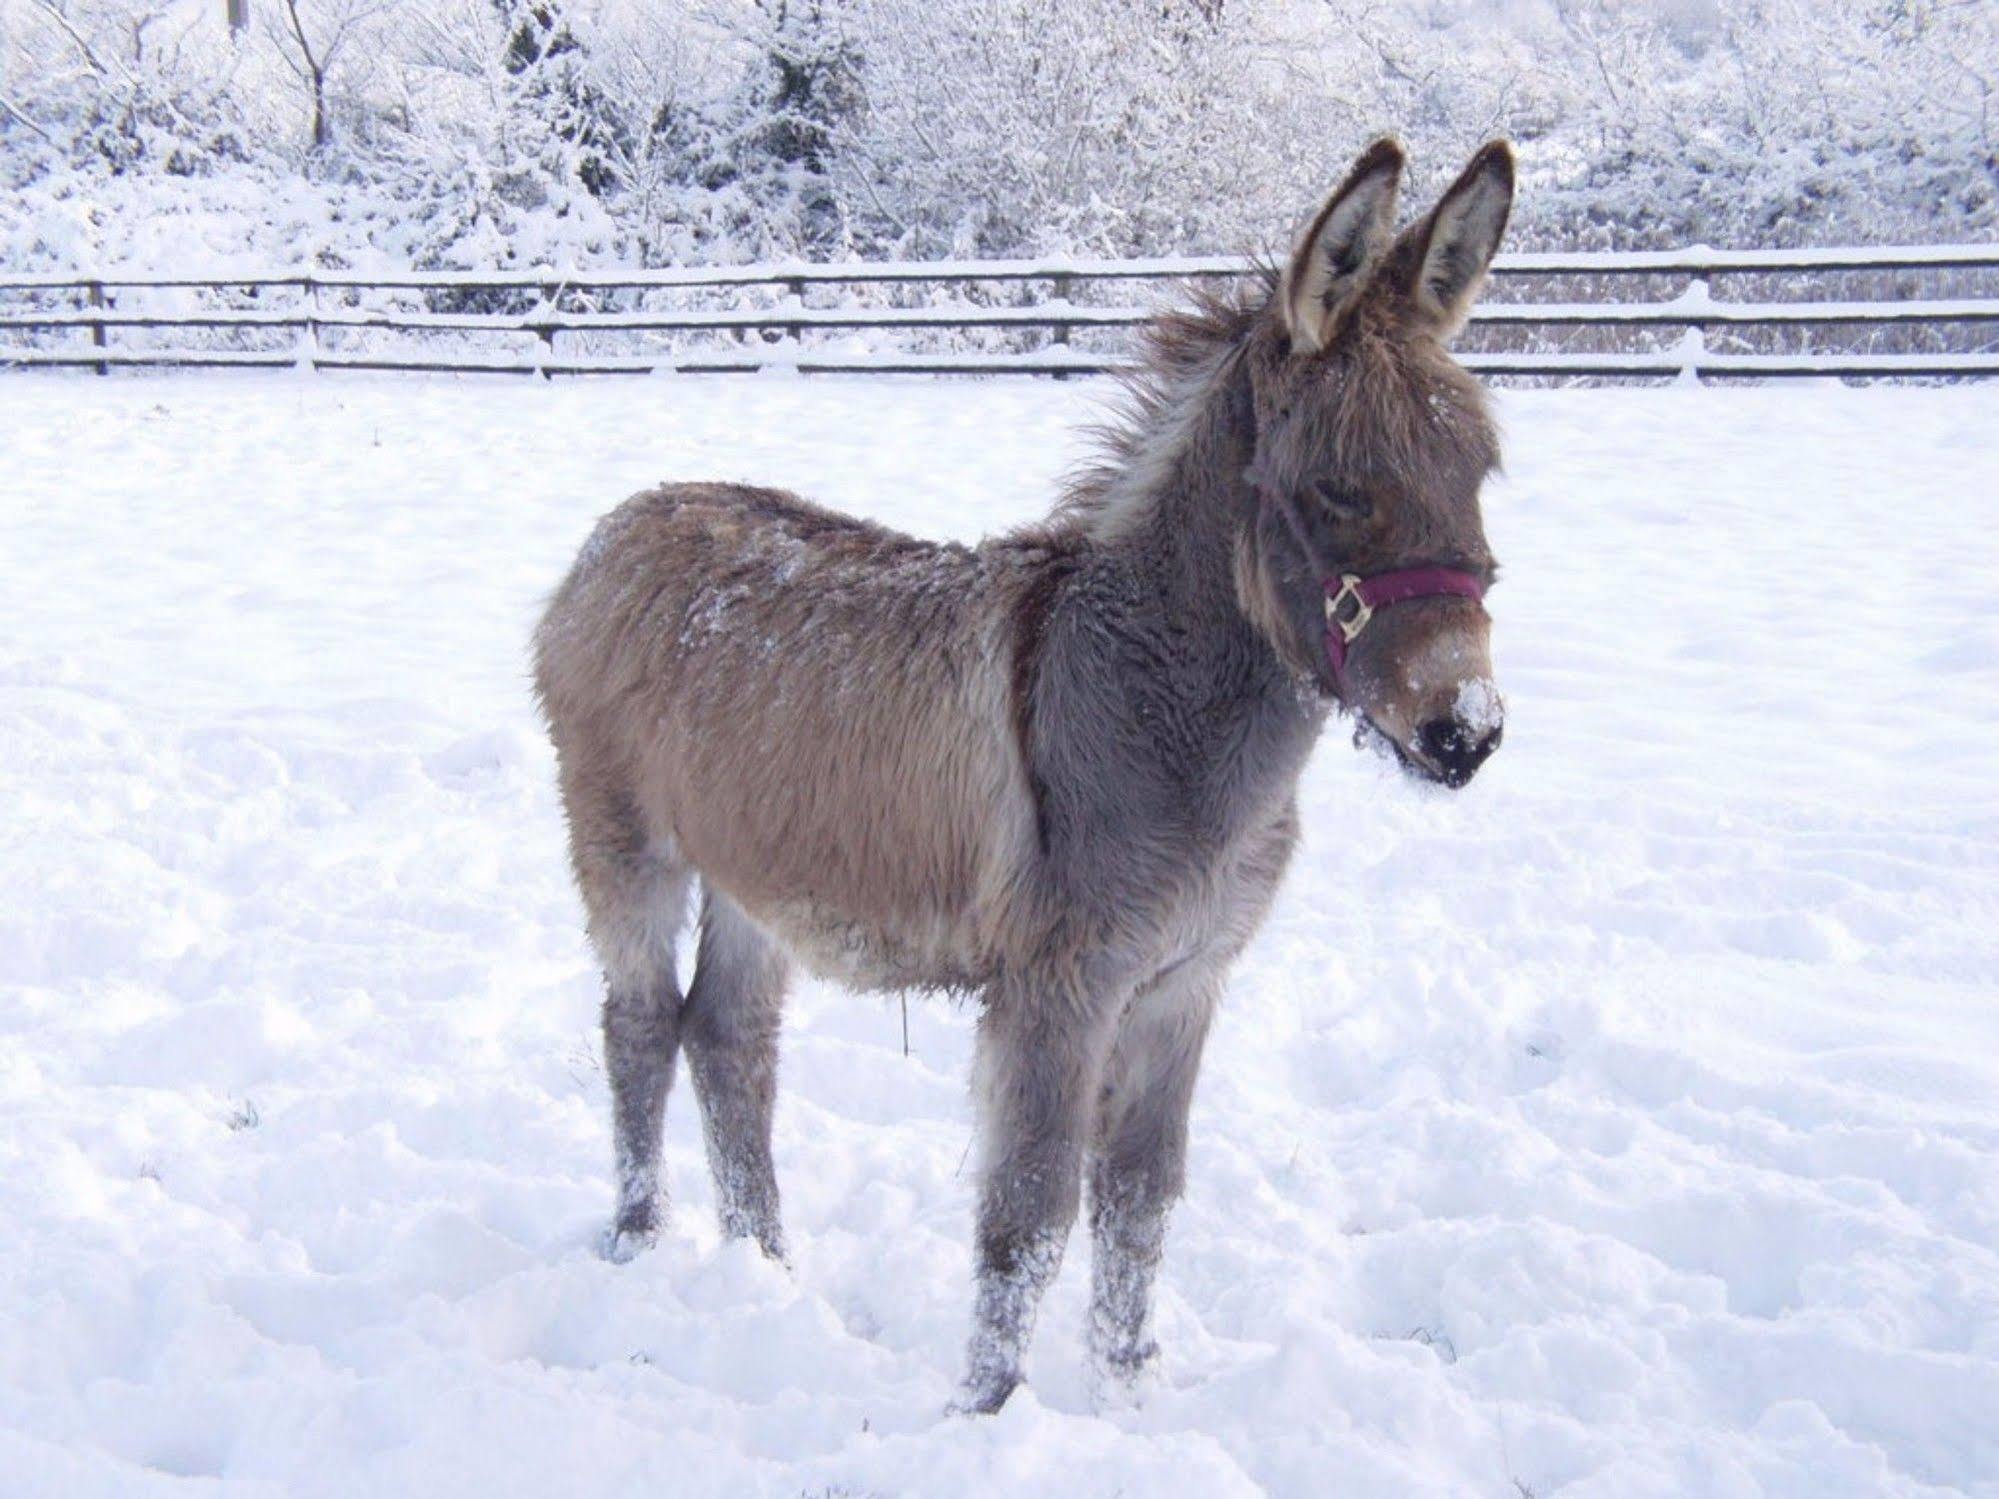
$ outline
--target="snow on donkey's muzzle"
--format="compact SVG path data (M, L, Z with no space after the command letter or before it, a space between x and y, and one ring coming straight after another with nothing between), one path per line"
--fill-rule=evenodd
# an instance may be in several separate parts
M1503 725L1483 728L1454 716L1430 719L1419 727L1416 738L1419 751L1445 785L1456 788L1466 785L1498 746L1503 736Z
M1500 745L1504 730L1504 704L1490 678L1481 675L1461 682L1447 712L1427 718L1418 725L1414 734L1414 749L1425 767L1437 780L1454 789L1466 785Z

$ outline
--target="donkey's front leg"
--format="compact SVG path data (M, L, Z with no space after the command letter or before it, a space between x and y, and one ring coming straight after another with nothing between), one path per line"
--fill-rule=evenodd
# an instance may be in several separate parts
M965 1383L953 1408L978 1413L997 1411L1018 1384L1039 1301L1056 1272L1079 1204L1082 1158L1090 1119L1116 1017L1118 994L1081 995L1063 985L1029 988L1008 983L990 993L980 1029L977 1064L982 1166L977 1228L977 1288Z
M1190 966L1171 973L1136 996L1118 1027L1104 1081L1094 1137L1091 1179L1092 1278L1090 1346L1099 1379L1128 1385L1144 1370L1158 1352L1149 1330L1153 1285L1161 1256L1168 1216L1184 1185L1188 1116L1204 1042L1222 983L1218 969Z

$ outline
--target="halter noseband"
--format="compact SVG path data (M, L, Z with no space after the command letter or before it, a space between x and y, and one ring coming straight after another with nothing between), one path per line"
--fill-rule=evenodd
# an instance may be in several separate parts
M1343 698L1347 694L1346 668L1349 649L1378 609L1394 603L1427 597L1454 596L1480 601L1486 589L1481 579L1466 571L1440 566L1421 566L1364 576L1347 572L1321 580L1325 595L1325 650Z
M1438 565L1424 565L1367 575L1330 571L1310 538L1288 492L1277 496L1276 502L1306 558L1321 571L1325 619L1324 650L1342 700L1348 698L1347 665L1350 648L1379 608L1420 598L1452 596L1481 601L1486 588L1482 579L1469 571ZM1272 497L1270 489L1257 483L1257 493L1268 502Z

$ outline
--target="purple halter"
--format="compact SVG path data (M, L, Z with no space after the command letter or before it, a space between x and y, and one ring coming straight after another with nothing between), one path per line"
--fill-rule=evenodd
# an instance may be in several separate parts
M1378 609L1399 602L1428 597L1455 596L1480 601L1486 589L1481 579L1467 571L1439 566L1420 566L1363 576L1347 573L1322 580L1325 595L1325 650L1343 697L1347 691L1346 668L1349 649Z
M1346 672L1350 648L1379 608L1420 598L1452 596L1481 601L1486 587L1480 577L1464 570L1438 565L1422 565L1367 575L1340 573L1323 577L1326 657L1342 699L1349 693ZM1276 497L1276 502L1301 549L1314 563L1323 563L1287 493ZM1271 500L1271 492L1260 483L1255 486L1263 500Z

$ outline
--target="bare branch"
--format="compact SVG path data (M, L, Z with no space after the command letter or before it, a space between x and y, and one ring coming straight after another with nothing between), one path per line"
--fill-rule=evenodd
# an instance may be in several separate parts
M58 144L53 136L20 108L14 104L4 95L0 95L0 108L26 128L49 144Z
M193 135L200 134L200 127L186 115L173 98L163 91L150 88L146 82L115 58L107 62L60 9L48 0L32 0L37 11L55 23L71 41L92 73L100 79L117 79L125 85L134 99L143 97L153 100L171 114L182 129ZM136 23L135 41L150 21L157 17L148 17Z
M91 70L100 76L109 76L110 70L98 56L89 42L75 27L64 13L48 0L32 0L37 9L56 24L72 41ZM126 79L131 81L128 73Z

